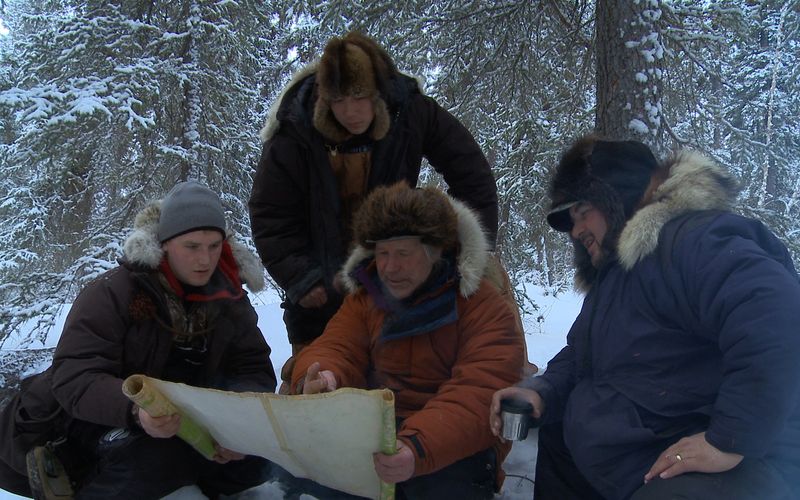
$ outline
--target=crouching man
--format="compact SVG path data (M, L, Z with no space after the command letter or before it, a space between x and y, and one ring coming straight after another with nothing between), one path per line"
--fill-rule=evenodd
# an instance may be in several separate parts
M247 457L219 446L212 462L175 436L180 423L177 415L154 418L128 400L120 390L125 377L138 373L170 381L234 391L275 391L276 380L269 357L270 350L257 326L257 316L241 285L245 281L252 290L263 286L263 276L257 258L226 234L225 215L218 195L199 183L190 181L177 184L162 201L149 205L137 216L132 235L126 240L120 265L97 278L80 293L69 314L49 369L23 382L23 389L0 414L0 486L14 493L39 498L158 498L186 485L197 484L208 497L234 493L265 482L270 471L270 463L260 457Z
M489 257L488 244L475 214L461 203L432 188L412 189L404 183L376 189L366 200L355 216L353 227L356 246L345 265L343 275L349 293L321 336L299 354L292 376L292 390L306 394L331 391L340 387L387 388L394 392L397 423L397 453L393 455L375 454L375 470L382 480L397 484L398 498L492 498L502 479L501 464L510 449L489 432L488 412L493 392L518 380L525 353L512 310L497 288L484 278Z

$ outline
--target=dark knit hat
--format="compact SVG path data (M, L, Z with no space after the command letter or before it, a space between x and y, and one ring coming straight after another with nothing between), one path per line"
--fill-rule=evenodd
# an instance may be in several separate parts
M388 187L377 187L367 198L354 216L353 231L356 242L366 248L373 249L376 242L403 237L419 237L422 243L448 250L455 248L458 240L458 218L448 197L438 189L430 187L424 188L411 188L403 181Z
M206 229L212 229L220 231L224 237L226 230L226 224L224 212L219 196L207 187L195 180L190 180L176 184L164 198L161 203L157 235L160 243L193 230Z
M371 137L376 140L382 139L388 131L390 124L388 109L383 97L389 94L390 79L397 71L391 58L375 41L357 32L350 32L341 38L335 37L330 40L325 48L317 69L316 78L318 97L315 103L313 121L315 127L326 137L336 142L341 142L349 136L348 132L335 118L330 107L330 101L346 96L372 98L375 116L370 133Z
M570 207L581 201L589 202L603 213L609 220L610 225L621 225L632 216L646 191L658 163L648 146L638 141L612 141L602 140L595 136L587 136L578 141L564 153L555 171L550 191L552 205L547 217L548 223L558 231L571 231L573 224L568 211Z

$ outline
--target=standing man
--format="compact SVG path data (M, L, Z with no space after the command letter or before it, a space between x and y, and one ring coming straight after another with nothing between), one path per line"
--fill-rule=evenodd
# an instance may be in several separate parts
M0 487L16 493L37 498L69 498L76 491L80 498L140 499L161 497L183 486L197 484L208 497L235 493L265 482L270 471L270 463L259 457L250 457L219 447L212 462L175 436L180 423L178 415L153 417L129 401L122 393L122 380L135 373L196 386L238 391L274 391L276 382L268 347L257 325L257 316L241 285L246 282L252 291L263 287L263 272L256 257L227 233L223 208L218 195L194 180L177 184L161 202L154 202L137 215L133 232L125 242L122 263L87 285L72 306L49 369L23 382L23 389L0 413Z
M320 60L298 72L275 104L261 136L264 142L249 204L253 237L259 253L270 275L285 292L284 319L294 354L319 336L342 302L342 290L336 276L345 259L352 236L352 217L368 193L377 187L404 180L412 187L417 184L422 158L426 158L448 184L450 194L475 210L494 248L498 212L496 186L489 164L469 131L458 120L422 93L417 80L398 72L392 59L374 40L353 32L329 41ZM505 272L495 262L494 277L510 303L515 300ZM281 372L285 382L291 371L292 359Z
M790 256L783 244L759 222L730 212L737 193L733 177L705 156L681 151L671 163L659 164L645 144L633 141L607 141L590 136L577 142L564 154L554 174L548 223L557 230L569 233L574 245L578 284L587 292L583 307L567 336L567 346L552 359L544 374L494 394L491 415L493 432L500 432L499 407L502 398L526 399L541 422L535 489L535 499L663 499L790 500L800 491L800 283Z

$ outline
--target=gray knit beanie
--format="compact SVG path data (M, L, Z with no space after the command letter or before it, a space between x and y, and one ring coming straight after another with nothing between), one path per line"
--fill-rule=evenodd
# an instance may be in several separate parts
M204 228L219 230L224 236L226 231L226 224L224 212L219 196L207 187L197 181L191 180L176 184L162 200L157 234L159 241L163 242L187 232Z

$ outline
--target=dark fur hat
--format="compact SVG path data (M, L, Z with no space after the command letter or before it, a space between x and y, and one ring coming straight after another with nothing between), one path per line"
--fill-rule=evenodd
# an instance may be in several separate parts
M627 220L633 215L646 192L652 176L659 164L648 147L639 141L606 141L592 134L578 140L563 154L554 174L550 190L552 205L547 217L548 222L555 230L569 232L573 225L568 209L579 201L589 202L606 217L607 230L601 244L607 259L616 254L616 244ZM594 281L598 271L592 262L589 253L579 241L573 240L578 284L580 288L585 288Z
M354 217L353 230L355 241L362 246L369 249L374 248L375 242L405 236L420 236L422 243L441 248L446 251L456 248L458 237L458 219L455 211L447 196L436 188L410 188L404 181L388 187L379 187L369 195Z
M328 42L319 63L316 76L318 97L315 104L313 120L314 126L326 137L336 142L341 142L349 136L349 132L337 121L330 108L330 101L346 96L369 97L373 100L375 116L370 132L371 137L376 140L382 139L388 131L390 123L389 113L384 97L388 95L391 78L397 71L393 61L385 51L373 40L356 32L350 32L341 38L335 37Z
M645 144L637 141L607 141L593 135L580 139L564 153L555 171L550 191L552 205L547 217L548 223L558 231L568 231L573 227L568 211L571 206L580 201L590 202L606 216L609 226L622 226L633 214L646 191L653 173L658 168L658 163L651 151Z

